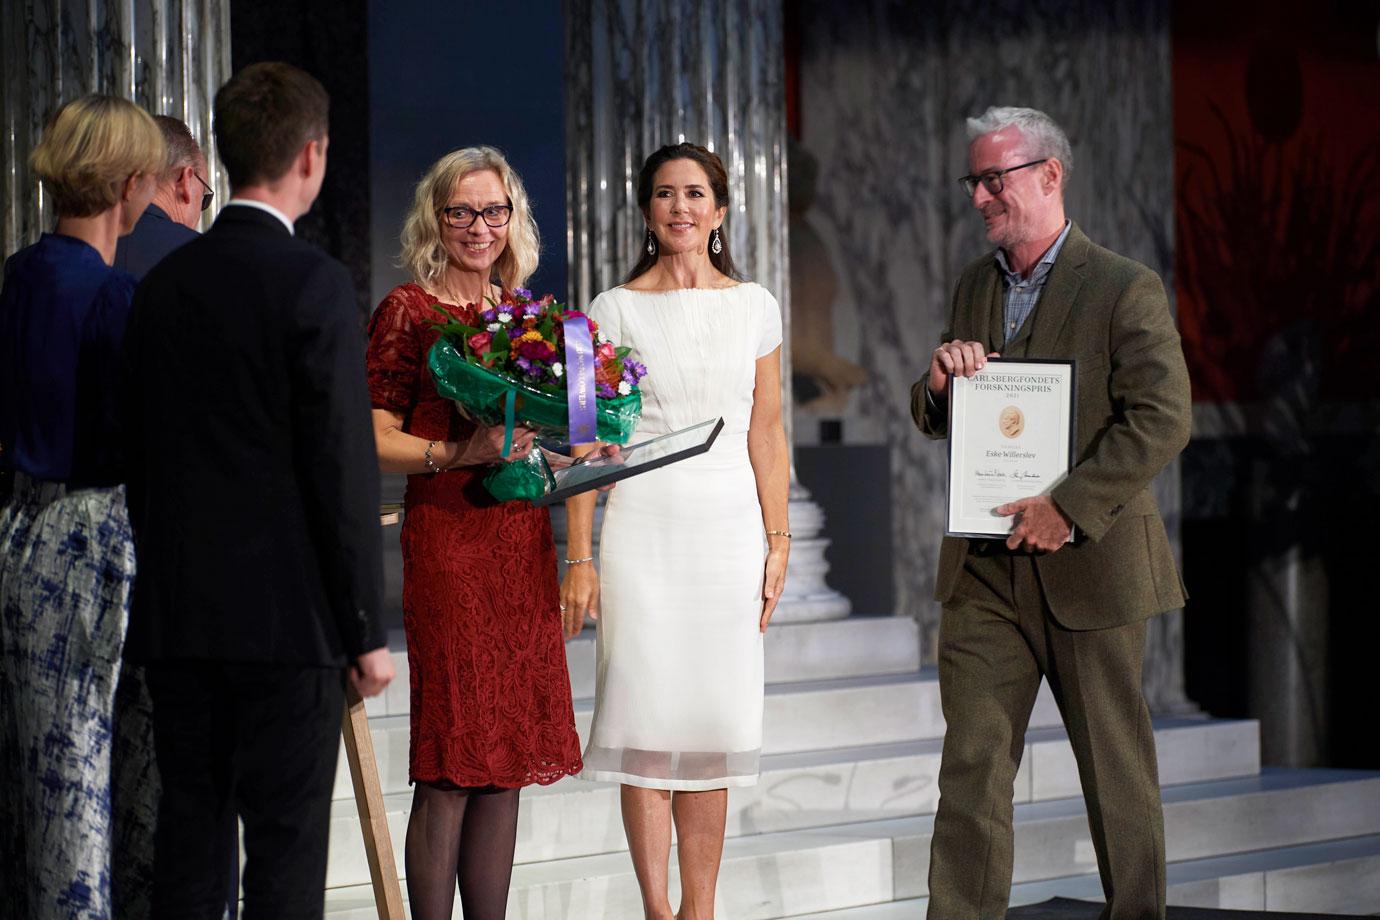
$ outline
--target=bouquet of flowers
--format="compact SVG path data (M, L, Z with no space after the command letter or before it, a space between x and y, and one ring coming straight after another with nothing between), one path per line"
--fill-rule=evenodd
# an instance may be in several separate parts
M638 384L647 368L630 357L631 349L610 343L593 320L580 311L566 309L549 294L535 301L529 290L519 289L502 302L491 302L458 320L438 306L446 321L436 323L441 335L428 354L428 365L440 394L455 401L465 415L486 425L505 424L505 457L510 448L513 429L519 423L547 437L578 444L599 440L623 445L631 438L642 409ZM485 488L499 500L531 499L541 495L552 481L541 451L533 451L524 462L499 465L484 480Z

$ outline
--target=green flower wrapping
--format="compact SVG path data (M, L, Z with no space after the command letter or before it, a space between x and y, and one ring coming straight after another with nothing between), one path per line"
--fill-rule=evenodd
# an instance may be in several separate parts
M509 428L520 423L536 430L539 434L564 439L569 435L569 416L566 395L542 390L468 360L449 335L443 334L428 352L428 366L439 394L454 401L466 416L488 426L503 424ZM499 501L531 500L545 493L555 483L540 451L533 451L525 460L500 464L486 475L483 486ZM626 396L598 399L596 403L596 428L599 441L626 445L633 434L641 412L641 394L635 391Z

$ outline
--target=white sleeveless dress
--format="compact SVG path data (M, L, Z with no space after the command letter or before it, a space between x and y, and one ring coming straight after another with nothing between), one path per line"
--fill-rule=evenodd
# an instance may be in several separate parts
M692 289L652 293L616 288L598 295L587 311L614 343L629 346L648 369L642 387L643 411L634 442L722 416L726 424L708 453L623 481L609 495L600 537L601 611L597 632L596 706L581 777L660 789L703 790L755 784L761 745L763 698L763 646L760 626L766 539L747 443L757 360L782 344L782 326L777 300L760 285L746 283L727 289Z

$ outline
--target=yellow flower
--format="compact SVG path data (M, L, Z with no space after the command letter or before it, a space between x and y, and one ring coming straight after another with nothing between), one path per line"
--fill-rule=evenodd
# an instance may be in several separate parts
M538 332L534 330L530 330L510 340L510 354L515 356L521 343L526 342L540 342L544 341L543 336Z

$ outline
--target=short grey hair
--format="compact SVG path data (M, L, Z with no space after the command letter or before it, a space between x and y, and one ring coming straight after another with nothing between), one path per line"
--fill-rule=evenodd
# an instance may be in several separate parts
M186 166L198 167L205 159L200 147L185 123L178 119L167 115L155 115L154 119L163 137L167 155L164 170L164 180L174 179L176 173Z
M966 122L967 133L970 141L1013 126L1019 129L1025 141L1026 154L1033 158L1054 158L1060 160L1066 178L1073 170L1071 147L1067 136L1057 123L1045 113L1031 108L1004 106L991 106L981 116L968 118Z

